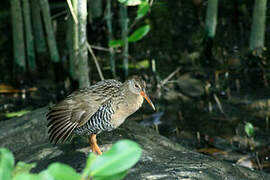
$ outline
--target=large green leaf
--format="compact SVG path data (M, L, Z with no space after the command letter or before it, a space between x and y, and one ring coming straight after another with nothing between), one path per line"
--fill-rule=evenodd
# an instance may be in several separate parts
M26 173L22 173L20 174L19 174L13 178L11 179L14 180L41 180L39 176L40 175Z
M94 180L119 180L123 179L126 175L128 171L127 170L123 172L122 172L109 176L103 176L95 177Z
M53 176L55 180L80 180L81 178L80 176L74 169L67 165L59 163L52 163L48 168L49 173Z
M90 168L90 176L94 177L103 176L108 176L120 173L132 167L139 159L141 155L141 149L138 144L129 140L121 140L114 144L110 150L106 152L101 156L97 157L97 158L92 164Z
M3 180L7 180L11 179L12 172L14 165L14 158L12 154L8 149L2 148L0 150L0 179Z
M139 28L132 34L128 37L128 42L135 42L141 39L145 36L146 36L150 29L150 26L149 25L145 25ZM111 41L110 41L108 45L110 46L108 47L114 47L112 48L120 47L124 45L124 41L122 40L113 40Z
M86 178L90 173L90 170L91 166L96 159L97 157L98 156L93 153L91 153L88 157L87 161L86 162L86 166L83 171L82 176L82 178Z
M150 27L149 25L145 25L141 27L136 30L133 34L128 37L128 42L135 42L141 39L149 32L150 28Z
M22 162L18 162L15 167L12 173L14 177L15 176L19 174L25 173L29 173L31 169L35 167L37 165L34 163L29 164Z
M145 16L148 11L150 7L150 5L146 2L142 2L139 7L137 11L137 15L136 19L139 19Z
M55 180L55 178L53 178L53 177L50 173L48 169L45 170L39 173L40 180Z

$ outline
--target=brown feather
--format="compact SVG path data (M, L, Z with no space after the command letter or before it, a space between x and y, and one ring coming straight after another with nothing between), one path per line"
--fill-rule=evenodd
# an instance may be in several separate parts
M63 116L70 116L71 111L54 111L54 112L47 115L48 120L49 119L52 118L57 119L55 118L59 118Z
M73 123L69 128L68 126L68 130L67 128L59 138L60 140L61 138L61 143L65 142L73 131L77 126L78 124L77 123Z
M70 121L64 121L64 122L58 125L52 126L49 127L49 132L50 130L49 134L49 138L53 140L53 138L51 138L61 130L65 128L65 127L71 123Z
M59 122L66 121L70 119L70 116L62 116L64 117L55 118L51 118L47 121L49 121L47 126L49 127L50 126L54 124L58 124Z
M53 132L51 131L56 131L59 127L64 125L65 124L69 123L71 121L68 121L68 119L64 121L59 121L52 124L53 125L48 126L48 133L50 134Z
M51 133L49 137L52 143L53 141L56 145L59 140L58 136L59 137L60 136L61 138L61 134L67 130L72 124L71 122L67 122L66 124L61 126Z

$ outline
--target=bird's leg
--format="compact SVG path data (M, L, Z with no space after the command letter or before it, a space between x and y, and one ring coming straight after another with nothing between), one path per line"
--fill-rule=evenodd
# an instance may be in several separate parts
M97 153L99 155L103 154L102 153L98 145L97 144L96 134L92 134L89 138L89 142L91 145L91 149L93 153Z

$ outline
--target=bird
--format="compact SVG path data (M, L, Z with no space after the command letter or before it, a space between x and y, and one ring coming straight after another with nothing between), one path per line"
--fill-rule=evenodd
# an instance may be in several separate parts
M104 131L110 131L120 126L125 120L128 117L138 110L142 106L144 99L149 103L153 110L156 108L146 93L146 82L139 76L135 75L123 82L112 79L102 80L93 85L75 91L69 95L64 99L52 107L47 114L47 118L48 124L47 123L49 138L50 142L54 144L63 143L72 138L73 134L84 135L88 135L90 147L93 152L101 156L102 153L97 143L96 135Z

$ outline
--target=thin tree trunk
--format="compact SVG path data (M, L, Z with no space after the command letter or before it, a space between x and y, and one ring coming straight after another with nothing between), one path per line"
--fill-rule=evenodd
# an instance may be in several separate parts
M263 48L264 46L265 28L266 16L267 0L255 0L255 2L253 12L253 16L251 32L249 48L251 52L252 51L258 48Z
M121 30L122 39L124 42L123 59L123 64L124 74L125 78L128 77L128 56L129 52L128 35L128 23L129 21L127 13L127 6L120 4L120 8Z
M26 68L25 55L24 39L23 22L22 16L21 1L19 0L11 0L11 6L12 22L13 40L13 41L14 61L16 66L23 69L25 71Z
M205 29L208 37L213 38L215 35L217 22L218 6L218 0L208 0L207 10L206 19L206 24Z
M73 38L74 40L73 33L73 28L74 24L73 26L74 21L71 14L69 13L67 21L67 27L68 27L66 31L66 43L68 48L69 58L69 71L70 75L73 80L76 80L75 71L75 63L76 57L74 55L75 52L73 50Z
M70 15L71 20L70 18L72 29L70 36L72 37L72 49L70 51L71 54L70 59L70 73L73 80L78 80L78 76L77 72L78 66L78 55L79 47L78 30L78 25ZM72 0L72 5L73 9L72 9L75 16L78 17L78 0Z
M103 3L103 1L101 0L89 0L89 7L91 15L91 18L98 18L102 16L103 8L102 9Z
M78 3L78 36L79 54L78 58L79 62L78 63L78 75L79 87L81 88L89 86L89 76L88 59L87 40L87 32L86 28L87 20L87 0L79 0Z
M208 0L207 10L206 14L205 27L205 31L206 35L204 41L204 49L205 61L201 63L204 64L202 65L209 67L213 67L215 63L212 52L213 44L213 40L215 36L217 23L218 7L218 0Z
M112 19L111 4L111 0L107 0L106 16L106 20L108 29L108 37L109 43L112 39L113 41L113 36L112 23ZM116 76L115 63L115 55L114 51L112 47L110 47L110 52L109 50L110 56L110 65L113 76L114 77Z
M55 38L55 36L51 20L51 18L49 6L48 0L40 0L40 6L42 7L42 11L43 19L44 20L47 37L48 45L50 53L51 60L54 62L59 62L60 58L59 59L59 54Z
M42 54L46 52L46 44L45 40L43 27L42 25L40 5L39 0L31 0L32 15L33 25L34 36L35 46L38 54Z
M35 51L34 46L34 41L32 31L31 18L30 13L29 0L23 0L23 12L24 16L25 30L26 43L27 51L27 57L29 70L33 72L34 71L36 70Z

